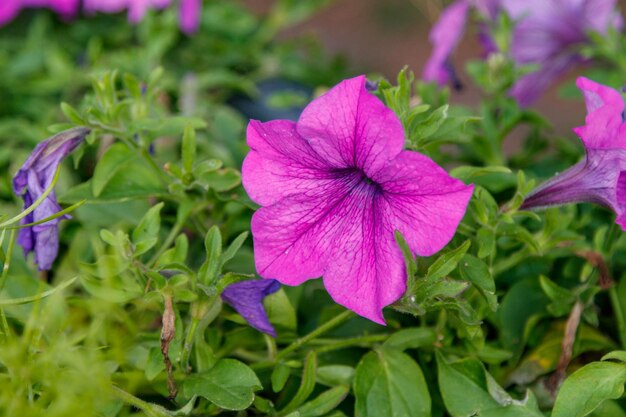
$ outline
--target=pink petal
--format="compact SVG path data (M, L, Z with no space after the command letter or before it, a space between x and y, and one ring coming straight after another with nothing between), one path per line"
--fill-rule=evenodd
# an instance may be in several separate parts
M313 149L334 168L358 168L370 176L379 170L402 150L404 143L404 134L402 125L398 117L377 98L365 89L366 77L361 76L343 81L323 95L312 102L305 108L297 124L297 132L308 141Z
M129 0L84 0L83 6L85 11L89 13L99 12L110 13L117 13L125 9L129 5Z
M587 108L587 113L592 113L605 106L610 109L615 113L621 115L624 108L624 103L622 95L619 92L612 88L595 82L585 77L579 77L576 81L577 87L582 91Z
M406 290L406 272L403 256L394 238L394 231L389 219L394 217L385 197L378 198L352 202L351 206L346 208L349 217L345 219L341 233L335 236L336 241L333 247L333 257L330 261L323 277L324 285L334 301L379 324L386 325L382 312L384 307L398 300Z
M18 0L4 0L0 2L0 25L6 24L15 18L19 13L21 9L21 2Z
M128 20L133 23L139 23L144 17L150 5L150 0L129 0L128 5Z
M261 205L270 205L290 195L317 189L335 177L331 175L330 168L310 146L308 142L297 133L295 123L287 120L280 120L263 123L254 120L249 123L247 131L247 142L251 149L244 161L242 169L243 185L251 199Z
M439 251L451 240L466 211L466 207L473 193L473 185L468 186L459 180L449 176L445 171L429 158L416 152L404 151L374 179L383 187L386 202L389 206L388 214L393 230L399 230L406 240L412 251L421 256L429 256Z
M626 125L623 121L624 102L620 93L609 87L602 85L583 77L577 78L577 85L584 95L588 113L585 120L586 125L573 129L581 138L586 148L593 149L626 148Z
M329 293L336 302L377 323L384 323L382 308L399 298L404 291L406 279L402 255L394 240L393 230L388 221L389 215L385 199L376 186L364 181L361 174L354 173L306 195L296 195L286 198L271 206L259 209L254 215L252 221L256 267L260 276L276 279L286 285L298 285L307 280L324 275L324 282Z
M345 199L349 190L339 182L325 187L321 187L312 195L295 195L284 198L275 204L258 209L252 217L251 227L253 238L256 270L263 278L274 278L287 285L298 285L307 280L323 275L328 259L329 247L336 243L335 238L337 231L342 229L345 221L342 216L347 212L345 206L350 200Z

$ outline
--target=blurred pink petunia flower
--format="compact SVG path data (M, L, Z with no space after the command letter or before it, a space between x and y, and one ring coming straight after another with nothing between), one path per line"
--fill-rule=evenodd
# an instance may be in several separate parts
M400 231L414 253L423 256L433 255L449 242L464 214L474 188L450 176L431 159L416 152L403 150L404 132L399 118L367 89L365 76L361 76L342 82L307 106L297 122L278 120L268 122L250 121L247 131L247 142L251 149L242 166L243 184L251 199L262 206L252 217L256 269L262 277L276 279L286 285L298 285L307 280L323 276L324 285L336 302L375 322L385 324L382 309L400 298L406 289L406 273L402 254L394 239L394 231Z
M191 34L195 33L198 29L200 23L202 4L202 0L181 0L180 4L179 13L179 24L182 31L187 34Z
M585 125L574 129L582 140L586 151L585 159L539 186L527 196L521 208L532 209L578 202L590 202L608 207L617 214L616 222L626 231L626 124L623 119L624 103L622 96L618 91L592 81L581 76L577 81L578 88L583 92L588 112Z
M72 18L78 13L80 8L88 14L101 13L119 13L127 9L129 22L137 23L142 20L149 9L163 9L171 5L172 0L49 0L0 0L0 25L6 24L15 18L23 8L50 8L66 19ZM197 32L200 22L202 7L202 0L180 0L179 13L179 24L182 31L190 35Z
M80 0L0 0L0 25L6 24L15 18L23 8L47 8L52 10L61 16L66 19L72 18L78 13L80 5Z
M127 9L128 11L128 18L131 23L138 23L143 19L148 10L152 8L161 9L169 6L171 1L172 0L84 0L84 10L89 13L101 12L104 13L117 13Z
M537 70L520 78L511 89L510 94L523 106L529 105L535 100L556 80L574 65L583 61L578 48L589 40L588 33L593 31L605 34L610 27L620 29L623 23L616 6L617 0L457 0L443 12L440 19L431 31L431 41L435 47L424 69L423 79L444 85L454 79L449 59L463 35L466 21L471 7L476 8L485 21L493 21L500 11L505 12L514 20L510 55L517 65L538 65ZM481 37L489 52L493 51L495 44L484 24L481 29Z

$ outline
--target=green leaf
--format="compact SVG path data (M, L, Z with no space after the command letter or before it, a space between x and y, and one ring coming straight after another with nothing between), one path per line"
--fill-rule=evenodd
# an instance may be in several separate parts
M17 305L26 304L42 300L66 288L72 284L76 281L78 277L74 277L59 284L56 287L32 296L22 297L6 299L0 299L0 307L16 306Z
M454 270L471 245L471 241L467 240L460 246L440 256L428 269L427 276L433 279L442 278Z
M93 195L96 197L100 196L104 188L115 175L126 166L126 164L137 157L129 148L122 143L113 143L107 150L97 164L95 168L91 183Z
M422 372L417 363L407 355L398 350L383 347L365 355L357 366L354 383L354 394L356 398L355 417L407 416L416 417L430 417L431 407L430 395Z
M460 263L459 270L462 278L470 282L477 287L486 300L491 310L495 312L498 306L497 299L495 292L495 283L492 275L486 263L479 259L471 255L465 254Z
M465 182L469 182L478 177L484 176L489 174L500 173L511 173L511 171L508 167L504 166L489 166L481 167L465 166L461 166L451 170L450 175L461 180Z
M123 164L123 169L118 169L116 173L108 181L98 196L93 195L93 179L78 185L70 189L58 198L59 202L72 204L82 200L87 200L87 204L92 203L100 203L138 198L152 197L165 193L166 190L159 178L155 174L154 172L142 159L134 158Z
M353 367L345 365L327 365L318 367L317 372L317 378L319 383L329 386L346 385L351 385L354 378L355 370Z
M72 106L65 102L61 102L61 109L65 116L73 123L77 125L85 125L85 121L78 111L72 107Z
M290 367L281 362L282 363L277 363L272 372L271 377L272 388L274 392L278 392L283 389L291 373Z
M280 412L281 415L287 414L297 409L300 405L304 403L311 394L315 386L315 380L317 364L317 356L315 351L310 351L307 356L305 362L300 386L298 390L291 400Z
M483 228L478 231L476 237L479 247L477 256L482 259L493 254L495 252L496 246L495 234L493 230Z
M602 357L601 360L603 361L610 360L614 360L626 363L626 351L620 350L618 351L614 351L610 352Z
M222 192L230 190L238 186L241 182L241 176L240 172L232 168L222 168L224 169L215 170L204 173L195 180L206 189L212 189L218 192Z
M397 349L401 351L411 348L415 349L427 346L432 346L436 340L436 334L434 330L430 328L407 328L398 331L391 335L384 343L384 347Z
M404 257L406 270L409 280L413 279L416 275L417 271L417 263L414 255L410 249L406 241L400 232L397 229L394 234L395 239L402 252Z
M540 284L542 289L551 301L557 301L565 303L570 304L576 301L576 297L568 290L558 285L542 274L539 279Z
M566 315L571 311L572 305L576 300L576 296L570 291L558 285L542 274L539 279L540 285L544 292L552 302L547 308L550 313L555 316L558 317Z
M146 365L144 370L147 381L151 381L162 372L165 370L165 366L162 354L160 348L155 346L149 350Z
M186 126L183 134L182 143L182 162L184 173L188 174L192 172L195 159L196 155L196 133L194 128L190 126Z
M264 305L269 321L275 326L280 329L294 331L297 329L297 316L296 311L284 290L281 288L280 290L268 296L264 299Z
M590 414L607 399L617 399L621 397L624 391L624 384L626 380L626 365L622 363L604 362L593 362L579 369L567 378L560 389L555 402L552 417L582 417Z
M136 298L140 297L143 293L142 289L137 285L133 286L126 285L128 282L121 282L113 279L105 281L88 275L81 275L80 280L83 286L88 293L97 298L114 303L125 303Z
M233 258L241 247L247 238L249 234L247 231L237 236L224 252L223 252L221 256L221 260L220 264L222 266L227 262Z
M436 354L439 386L445 406L452 417L484 416L493 417L545 417L538 408L536 401L531 392L527 390L527 397L522 400L515 400L502 388L496 382L491 375L487 373L480 361L470 358L448 363L438 350Z
M448 116L449 105L446 104L434 110L428 117L428 118L416 126L411 128L411 137L416 138L420 144L422 142L427 138L435 133L441 126Z
M200 276L200 281L206 285L210 285L216 281L220 268L220 263L222 251L222 239L220 231L218 227L214 225L209 230L204 240L206 255L206 259L201 269Z
M521 350L523 347L523 340L524 330L528 321L535 316L545 314L545 309L549 301L541 289L537 278L531 277L518 282L512 286L502 299L500 306L496 314L498 326L500 330L499 336L505 348L513 350Z
M349 387L340 385L324 392L314 399L304 404L297 409L300 417L320 417L331 411L341 403L345 399L349 392Z
M521 385L526 385L531 383L539 377L555 370L562 353L562 343L565 330L565 322L561 321L555 323L549 327L537 346L525 355L521 362L508 376L507 382L514 383ZM575 343L573 347L572 358L575 358L582 353L589 351L605 351L615 347L613 341L594 328L581 323L578 330Z
M152 207L148 210L132 233L132 240L135 247L134 255L137 256L146 252L150 249L157 243L161 220L160 219L160 211L165 203L161 202Z
M220 407L229 410L243 410L249 407L254 400L254 392L262 388L260 381L254 372L248 366L241 362L233 359L222 359L212 368L206 372L192 375L186 378L183 384L185 396L190 397L194 395L200 396Z

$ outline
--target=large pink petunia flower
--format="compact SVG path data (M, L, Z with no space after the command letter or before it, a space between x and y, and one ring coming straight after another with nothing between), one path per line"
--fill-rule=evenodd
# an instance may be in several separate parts
M298 285L307 280L322 276L326 289L336 302L375 322L385 324L381 309L400 298L406 289L406 274L402 254L394 239L394 230L400 231L415 254L431 256L449 242L465 212L474 189L451 177L431 159L416 152L404 151L404 132L399 118L377 98L366 90L364 75L342 82L307 106L297 122L278 120L268 122L250 121L247 131L247 142L251 149L243 164L243 184L250 197L262 207L253 215L252 222L256 269L262 277L276 279L286 285Z
M577 81L578 88L583 92L588 112L585 125L574 129L582 140L586 151L585 157L582 161L539 186L527 196L521 208L532 209L571 203L587 202L599 204L609 208L617 214L616 222L626 231L626 123L623 118L624 100L619 92L611 88L594 82L581 76Z

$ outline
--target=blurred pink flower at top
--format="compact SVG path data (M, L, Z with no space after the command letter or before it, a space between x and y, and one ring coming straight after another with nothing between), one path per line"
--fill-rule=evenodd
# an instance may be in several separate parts
M429 38L434 47L431 55L424 68L423 77L425 81L434 81L441 85L445 85L451 82L456 82L454 71L449 59L452 52L457 46L463 36L470 5L469 1L457 1L446 9L442 13L438 21L432 29L430 33Z
M181 0L180 4L179 15L179 23L182 31L187 34L191 34L195 33L198 29L200 23L202 3L202 0Z
M404 130L398 117L375 96L367 91L365 77L361 76L342 82L307 106L297 122L276 120L265 123L250 121L247 131L247 142L251 149L242 166L243 185L251 199L262 206L253 216L251 224L256 268L261 277L275 279L286 285L298 285L307 280L322 276L325 287L336 302L375 322L384 324L382 309L400 298L406 289L406 274L403 255L394 238L394 231L400 231L413 252L422 256L433 255L449 242L464 214L474 188L450 176L432 160L420 153L404 150Z
M78 13L80 5L80 0L0 0L0 26L7 23L15 18L23 8L49 8L65 18L70 18L74 16Z
M588 202L608 207L617 214L616 222L626 231L626 123L624 119L624 101L622 95L616 90L582 77L577 80L577 87L583 92L588 112L585 125L574 129L584 143L586 154L582 161L539 186L527 195L521 209L532 209L571 203Z
M112 13L117 13L128 8L128 19L133 23L137 23L141 21L149 9L162 9L171 5L172 0L84 0L84 10L91 13L97 12ZM180 0L179 11L179 24L182 31L187 34L191 34L197 31L199 26L202 6L202 0Z
M588 31L594 31L604 34L612 27L618 29L622 27L622 19L616 8L617 0L457 0L442 13L440 19L431 31L431 41L434 45L434 50L425 67L423 77L427 81L434 81L443 85L454 79L449 59L464 33L465 24L471 7L476 8L486 21L494 21L499 11L506 12L514 21L510 54L512 59L519 65L534 64L540 66L537 70L523 77L512 87L510 94L522 105L529 105L560 76L574 65L584 60L576 48L588 41ZM481 35L491 49L495 44L489 33L483 30Z
M128 17L129 21L136 23L140 22L144 17L149 8L161 9L170 5L171 0L84 0L84 11L92 13L96 12L111 13L118 13L125 9L128 9Z

